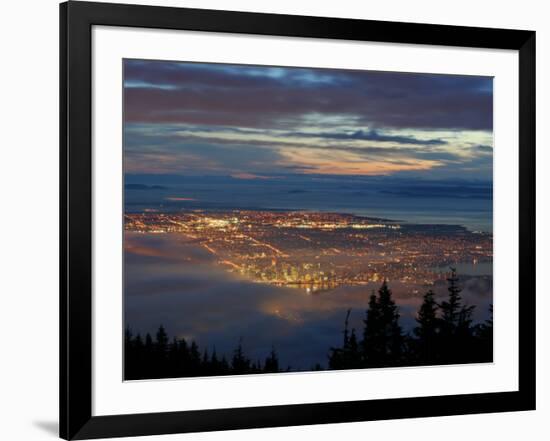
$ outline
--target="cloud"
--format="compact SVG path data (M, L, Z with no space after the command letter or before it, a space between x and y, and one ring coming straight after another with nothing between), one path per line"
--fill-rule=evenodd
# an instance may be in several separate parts
M404 136L383 134L376 130L372 129L370 130L359 130L349 133L330 133L325 132L317 133L313 133L295 132L287 134L286 136L321 138L345 140L360 140L384 142L388 142L404 144L435 146L446 145L448 142L439 138L431 139L419 139L413 136Z
M275 179L275 177L271 176L260 175L251 173L237 173L231 175L232 178L244 180L262 180Z
M151 129L142 127L135 127L131 126L126 126L124 144L124 167L126 173L137 173L218 174L245 173L255 168L263 172L269 173L273 164L278 162L282 157L277 150L265 148L258 148L254 145L248 146L242 143L209 142L209 140L174 135L170 129L164 130L164 126Z
M492 130L492 78L484 77L385 72L248 66L125 60L125 118L127 122L180 123L268 128L290 126L306 114L338 115L358 121L370 127L447 129L458 130Z
M292 132L281 130L244 129L222 126L139 124L132 123L125 126L125 168L127 172L135 173L216 174L242 176L250 175L263 176L292 172L303 174L329 173L344 174L384 174L426 170L445 167L445 173L471 173L477 168L484 171L485 159L492 160L492 155L486 152L492 148L486 145L471 145L460 140L465 136L454 133L438 132L438 136L425 140L426 132L390 133L370 130L359 135L344 131L333 133L347 135L323 137L312 131ZM307 133L308 136L294 136L295 133ZM331 160L339 166L330 166ZM419 144L426 141L427 145Z
M477 145L473 147L472 146L472 150L482 154L492 155L493 153L493 147L488 145Z
M247 176L270 176L293 172L299 174L379 174L427 172L478 175L491 173L492 79L487 77L321 69L273 67L136 60L125 60L124 116L125 120L125 171L133 173L196 174Z

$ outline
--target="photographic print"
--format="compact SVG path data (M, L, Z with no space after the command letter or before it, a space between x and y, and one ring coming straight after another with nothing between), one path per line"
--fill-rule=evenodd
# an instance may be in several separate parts
M493 78L476 76L125 59L123 63L124 112L124 380L129 380L476 363L493 361Z

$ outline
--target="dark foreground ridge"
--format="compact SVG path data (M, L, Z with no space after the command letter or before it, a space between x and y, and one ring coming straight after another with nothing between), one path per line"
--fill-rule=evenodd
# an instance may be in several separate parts
M410 334L404 334L399 323L400 316L388 284L384 281L377 294L372 293L363 323L364 327L359 337L355 329L348 329L349 310L345 321L342 346L328 349L328 370L388 367L457 364L493 362L493 333L492 306L490 313L491 318L483 323L473 324L472 315L475 306L463 305L456 272L453 268L448 281L448 299L438 304L431 289L424 296L424 300L417 313L416 326ZM200 349L197 343L175 338L170 341L164 327L160 326L154 339L147 333L144 339L139 334L134 335L128 326L125 331L124 380L273 373L295 371L292 367L281 368L275 347L263 360L252 360L244 353L241 340L230 357ZM309 370L323 370L320 363Z

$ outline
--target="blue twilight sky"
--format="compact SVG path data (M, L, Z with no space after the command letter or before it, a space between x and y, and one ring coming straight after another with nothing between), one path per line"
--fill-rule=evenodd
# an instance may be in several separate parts
M258 66L133 60L124 60L125 171L129 174L228 176L238 179L281 179L287 176L321 176L380 175L398 177L420 177L428 179L458 179L492 180L492 151L493 89L492 78L486 77Z

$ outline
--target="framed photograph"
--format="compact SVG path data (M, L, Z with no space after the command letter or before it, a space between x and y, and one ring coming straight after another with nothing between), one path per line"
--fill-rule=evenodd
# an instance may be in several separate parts
M527 410L535 409L535 32L527 31L67 1L60 6L61 263L60 268L60 437L81 439Z

